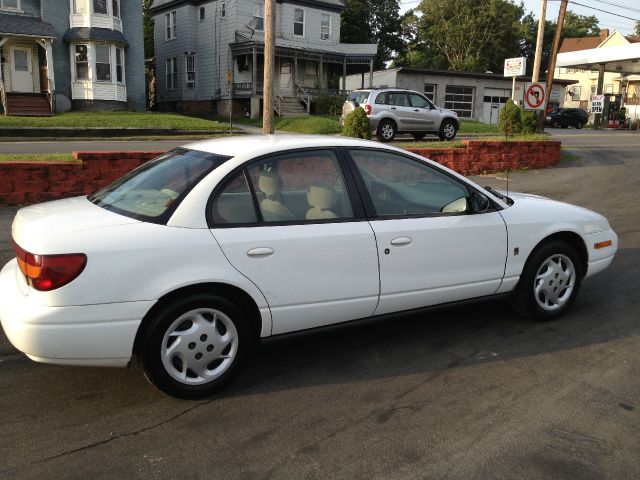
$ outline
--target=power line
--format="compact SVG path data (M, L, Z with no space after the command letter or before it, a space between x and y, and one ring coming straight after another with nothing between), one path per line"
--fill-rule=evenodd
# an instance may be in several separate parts
M595 7L579 3L575 1L571 0L567 2L575 5L605 13L609 15L615 16L627 19L636 22L640 21L639 19L630 17L616 13L615 13ZM552 0L555 1L560 1L558 0Z
M623 9L632 11L640 13L640 9L635 8L623 5L621 5L603 0L594 0L597 1L597 2Z

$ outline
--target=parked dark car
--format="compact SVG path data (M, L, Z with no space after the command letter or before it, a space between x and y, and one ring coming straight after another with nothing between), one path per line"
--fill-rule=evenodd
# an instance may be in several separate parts
M588 119L588 113L584 110L577 108L560 108L551 112L546 118L546 125L553 127L560 127L565 128L572 126L579 129L584 127L587 123Z

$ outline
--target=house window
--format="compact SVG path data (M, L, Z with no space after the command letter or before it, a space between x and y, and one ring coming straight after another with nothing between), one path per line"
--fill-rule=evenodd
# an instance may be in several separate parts
M83 14L87 13L88 10L87 5L87 0L74 0L73 3L73 13L76 14Z
M124 83L123 66L123 49L117 47L116 50L116 79L118 83Z
M293 32L294 36L298 36L303 37L304 35L304 9L295 9L294 14Z
M195 88L196 84L196 64L194 55L190 55L186 57L186 82L187 88L191 89Z
M174 12L167 13L165 16L166 40L172 40L176 38L177 31L176 26L176 11L172 11Z
M453 110L462 118L471 118L473 115L474 87L447 85L445 88L445 109Z
M177 85L177 58L173 57L175 58L170 58L166 60L166 76L167 90L174 90Z
M0 0L0 9L7 10L13 10L15 11L20 10L20 0Z
M96 79L100 81L111 81L111 65L110 52L111 48L107 45L96 45Z
M87 45L75 45L75 62L76 80L86 80L89 78L88 65L88 49Z
M226 4L225 0L223 0L221 4L221 18L225 18L226 14Z
M253 7L253 19L255 23L255 30L261 31L264 30L264 2L254 2Z
M119 0L112 0L112 13L113 17L117 18L121 18L120 17Z
M596 95L597 93L597 87L596 85L592 85L591 88L591 95Z
M613 85L611 84L606 84L608 85L604 85L604 94L613 94Z
M107 0L93 0L93 12L96 14L102 14L106 15L108 13L107 8Z
M424 95L433 103L437 102L436 101L436 86L435 84L431 84L425 83L424 86L424 91L423 89Z
M320 34L321 40L325 41L329 41L330 39L330 20L331 18L329 14L321 14L321 30Z
M204 7L200 7L199 10L199 21L201 22L205 20L206 16L206 8Z
M579 86L575 86L570 88L567 90L567 95L566 100L569 101L580 101L581 97L581 87Z

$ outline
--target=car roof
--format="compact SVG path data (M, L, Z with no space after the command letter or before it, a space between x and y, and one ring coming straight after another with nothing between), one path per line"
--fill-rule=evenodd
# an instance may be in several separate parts
M238 135L195 142L184 145L184 148L240 158L253 158L262 155L284 151L306 148L360 147L384 149L404 152L403 150L377 142L336 136L312 135Z

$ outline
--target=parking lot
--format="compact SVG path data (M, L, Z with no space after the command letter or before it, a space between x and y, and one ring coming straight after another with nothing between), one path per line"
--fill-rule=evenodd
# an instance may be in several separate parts
M179 401L160 394L148 384L137 367L122 369L73 368L36 364L14 349L0 331L0 478L196 478L219 479L289 478L438 479L640 479L640 229L640 134L557 130L556 134L577 158L547 170L514 172L508 174L508 190L530 192L580 205L605 214L620 237L619 253L611 268L585 281L572 311L559 322L537 323L516 316L506 302L500 301L437 310L423 314L265 344L235 382L218 396L204 401ZM10 224L16 209L0 208L0 263L12 258ZM507 188L507 177L502 174L473 179L481 184Z

